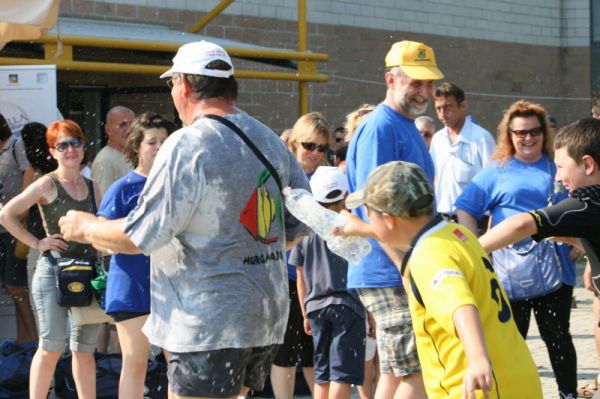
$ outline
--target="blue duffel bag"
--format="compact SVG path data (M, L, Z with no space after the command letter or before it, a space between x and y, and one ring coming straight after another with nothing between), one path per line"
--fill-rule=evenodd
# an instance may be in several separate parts
M37 348L37 341L23 344L16 344L11 340L5 340L0 343L0 399L14 399L27 398L29 393L28 389L29 383L29 372L33 356Z

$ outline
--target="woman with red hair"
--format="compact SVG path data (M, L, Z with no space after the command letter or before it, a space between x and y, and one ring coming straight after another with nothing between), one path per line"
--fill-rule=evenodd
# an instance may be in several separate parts
M0 222L14 237L40 252L32 283L32 294L39 323L39 344L31 365L29 386L31 399L46 398L57 363L64 349L64 344L68 332L70 337L70 346L73 356L73 375L76 385L78 397L82 399L95 398L96 394L95 362L93 354L95 347L98 325L86 325L73 327L67 332L68 308L57 305L56 281L54 269L56 262L54 258L57 253L66 258L96 258L96 250L90 245L63 241L57 221L71 209L89 212L94 212L99 202L99 190L93 182L80 174L80 166L84 156L85 137L81 129L74 121L62 120L51 123L47 130L46 139L51 156L58 162L58 168L35 181L21 193L8 202L0 212ZM39 206L47 237L39 239L30 233L19 221L19 217L35 204Z

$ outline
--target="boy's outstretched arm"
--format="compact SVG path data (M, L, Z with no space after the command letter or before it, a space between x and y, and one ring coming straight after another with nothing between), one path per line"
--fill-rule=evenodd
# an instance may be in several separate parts
M467 360L468 367L463 379L463 399L467 399L476 398L475 390L482 390L485 398L488 398L489 393L493 387L493 374L485 342L484 335L479 314L475 306L471 305L466 305L458 308L453 315L453 321L455 326L456 332L460 339L464 349Z
M491 229L479 238L480 243L487 253L490 253L496 250L507 246L521 240L526 237L531 236L537 233L537 227L532 215L528 213L522 213L509 217Z
M357 216L347 211L343 210L339 213L345 217L345 224L341 227L335 228L332 232L333 235L346 237L349 236L359 236L361 237L377 239L377 237L372 229L370 224L364 221Z

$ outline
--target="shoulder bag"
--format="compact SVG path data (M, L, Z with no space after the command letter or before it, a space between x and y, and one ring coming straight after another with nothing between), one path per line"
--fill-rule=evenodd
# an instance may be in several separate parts
M556 243L548 240L544 240L537 243L529 237L514 244L496 251L492 255L495 270L501 281L509 299L513 301L517 301L535 298L554 292L562 286L562 272L561 263L556 251ZM549 205L553 204L553 181L551 172L550 161L548 160L549 189L548 200Z

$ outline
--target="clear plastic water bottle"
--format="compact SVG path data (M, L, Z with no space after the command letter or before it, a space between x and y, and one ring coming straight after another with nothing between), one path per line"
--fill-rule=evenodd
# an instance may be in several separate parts
M312 229L317 234L326 241L330 250L336 254L346 259L351 263L357 263L370 252L372 248L367 239L360 237L344 237L334 236L331 232L337 227L342 227L345 221L344 216L339 214L320 205L309 192L303 189L293 189L286 187L283 191L285 198L285 205L292 215Z

